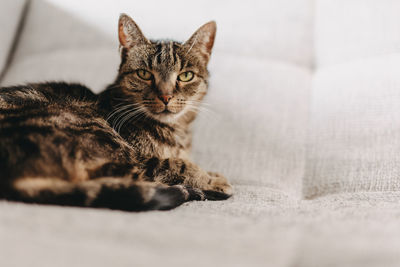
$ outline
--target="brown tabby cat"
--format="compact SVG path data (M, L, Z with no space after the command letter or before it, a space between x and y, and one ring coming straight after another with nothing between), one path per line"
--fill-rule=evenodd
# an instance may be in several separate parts
M200 27L186 43L170 41L148 41L131 18L124 14L120 17L118 30L121 47L121 63L116 81L100 94L95 96L88 88L77 84L55 83L33 84L0 89L0 197L4 199L34 203L95 207L102 207L132 211L158 209L171 209L189 200L219 200L228 198L232 193L232 187L223 176L205 171L190 161L191 135L190 126L194 119L200 103L207 91L207 65L214 42L216 26L212 21Z

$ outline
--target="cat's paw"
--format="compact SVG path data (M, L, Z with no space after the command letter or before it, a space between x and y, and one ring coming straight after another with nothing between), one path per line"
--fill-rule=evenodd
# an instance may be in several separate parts
M233 193L233 189L232 185L230 185L227 179L222 175L218 173L214 172L208 172L209 177L207 183L207 190L222 193L226 195L227 196L226 198L230 197Z

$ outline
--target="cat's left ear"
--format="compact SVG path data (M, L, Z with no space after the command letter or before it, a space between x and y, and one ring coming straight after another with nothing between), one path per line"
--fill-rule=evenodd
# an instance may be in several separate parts
M185 44L188 48L189 50L194 49L200 52L205 58L208 62L208 60L211 54L214 43L216 32L216 25L215 21L212 21L205 24L198 29L190 38Z
M118 28L119 39L121 46L126 48L128 49L141 44L150 44L150 42L143 34L140 29L137 25L132 19L132 18L125 14L121 14L119 19Z

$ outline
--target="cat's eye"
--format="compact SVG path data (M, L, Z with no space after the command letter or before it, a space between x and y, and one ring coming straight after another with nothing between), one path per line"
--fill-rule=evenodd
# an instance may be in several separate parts
M143 69L140 69L136 71L137 74L139 78L143 79L144 80L151 80L153 76L151 72L148 71Z
M187 82L191 81L194 77L194 73L191 71L186 71L188 72L184 72L179 75L178 76L178 80L183 82Z

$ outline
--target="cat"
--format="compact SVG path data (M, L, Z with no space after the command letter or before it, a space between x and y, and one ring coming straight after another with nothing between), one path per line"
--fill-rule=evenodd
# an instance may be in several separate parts
M118 30L121 54L121 62L116 80L101 93L95 94L84 85L52 82L0 88L0 198L12 201L46 204L116 209L125 211L168 210L192 200L225 200L233 194L232 187L224 176L203 170L190 160L191 138L191 124L195 118L200 104L208 89L208 72L207 67L216 34L216 25L213 21L203 25L184 43L172 41L154 41L147 39L134 21L126 13L119 17Z

